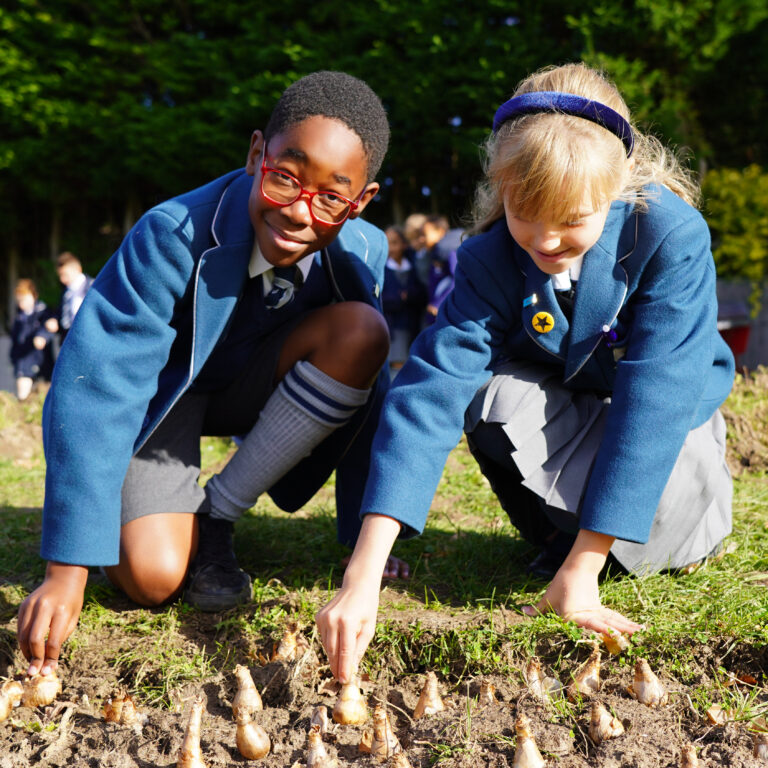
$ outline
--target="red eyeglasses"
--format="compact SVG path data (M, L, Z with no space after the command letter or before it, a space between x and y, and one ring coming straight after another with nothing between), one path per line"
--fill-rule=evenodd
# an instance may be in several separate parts
M365 189L356 200L351 200L338 193L326 190L320 190L313 192L306 190L296 178L290 174L267 166L266 146L265 146L261 170L261 193L265 199L274 204L282 207L290 205L301 197L305 196L309 197L309 209L313 220L325 225L337 225L344 222L352 211L356 210L364 193Z

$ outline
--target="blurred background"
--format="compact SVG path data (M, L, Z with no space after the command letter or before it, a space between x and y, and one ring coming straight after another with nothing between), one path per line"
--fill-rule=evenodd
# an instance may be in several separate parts
M392 127L391 147L379 177L382 192L365 217L381 226L403 222L411 212L441 213L457 228L466 219L480 168L479 145L488 133L494 111L526 74L544 65L580 60L605 70L623 92L639 126L686 152L704 187L703 211L710 225L722 292L721 326L746 328L739 363L751 367L768 361L768 339L763 312L768 244L768 4L763 0L593 0L586 11L567 1L371 0L367 3L217 0L3 0L0 17L0 333L13 321L14 287L19 277L35 279L42 299L55 306L61 294L54 263L61 251L77 253L87 273L94 276L144 209L244 164L252 130L262 127L282 90L298 77L319 69L344 70L367 81L384 101Z

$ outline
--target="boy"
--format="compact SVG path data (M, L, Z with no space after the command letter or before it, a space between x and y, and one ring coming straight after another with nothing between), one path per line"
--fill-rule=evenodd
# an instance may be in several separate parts
M88 290L93 282L93 278L84 273L80 260L72 252L62 252L56 260L56 269L59 280L62 286L62 297L59 311L58 326L62 343L71 328L72 322L83 301Z
M388 376L378 374L388 354L388 335L378 298L388 248L383 233L357 218L379 190L374 180L387 148L389 129L382 103L365 83L340 72L317 72L296 82L283 93L263 133L254 131L245 167L145 213L95 280L60 356L44 415L45 448L48 467L41 553L49 562L44 583L23 602L19 614L19 642L33 672L55 668L61 644L76 626L89 565L103 565L109 578L137 603L155 606L180 594L188 576L185 599L209 611L228 607L250 597L250 578L238 567L232 548L233 522L266 490L283 509L295 510L311 497L336 466L339 538L353 544L360 526L358 514L372 436ZM203 435L244 435L239 449L227 466L202 489L197 483L200 464L199 438Z

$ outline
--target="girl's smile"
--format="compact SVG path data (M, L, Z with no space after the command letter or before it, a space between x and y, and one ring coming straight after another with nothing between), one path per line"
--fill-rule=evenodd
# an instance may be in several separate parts
M567 271L572 264L586 253L599 239L602 233L611 203L607 203L594 211L587 197L577 213L571 220L564 222L555 221L549 216L534 220L528 220L517 215L509 200L505 200L504 207L507 224L510 233L519 246L526 251L540 270L547 274L557 274Z

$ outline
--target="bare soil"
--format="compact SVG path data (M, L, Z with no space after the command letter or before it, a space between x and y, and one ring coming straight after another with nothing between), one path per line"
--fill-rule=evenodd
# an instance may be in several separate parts
M571 708L534 701L524 683L525 659L508 659L516 674L487 678L496 687L496 703L478 704L479 678L465 678L459 669L439 678L447 708L440 713L414 722L412 715L427 670L407 671L395 660L374 679L363 684L371 708L376 701L386 701L394 728L412 766L454 768L514 766L516 716L522 710L531 720L533 734L549 766L564 768L672 768L679 766L682 745L694 744L702 767L727 766L750 768L768 765L752 756L753 733L736 720L714 725L693 706L703 687L710 687L718 668L744 681L759 681L761 701L766 699L765 681L768 674L768 649L734 646L732 639L713 639L707 644L692 644L690 657L696 660L684 684L657 669L671 696L668 706L649 710L626 693L633 673L620 657L604 657L599 698L625 725L625 734L596 746L587 735L589 701ZM202 682L181 684L168 692L170 706L150 706L139 699L138 706L148 717L141 730L104 722L103 703L120 687L132 688L139 673L147 675L139 652L143 639L126 633L122 626L106 626L91 632L68 650L60 668L64 691L49 708L17 708L0 727L0 768L71 766L142 768L176 765L184 732L188 703L201 692L206 700L201 746L208 768L248 764L237 752L231 706L235 691L234 675L215 670ZM313 649L298 662L261 664L257 659L271 647L271 638L241 637L221 630L227 616L189 612L167 651L182 658L219 652L223 643L228 644L227 670L237 663L247 664L266 705L258 720L272 738L272 751L261 763L269 768L287 768L306 764L306 737L311 713L318 704L332 709L335 698L318 641L305 630ZM723 408L729 428L729 461L734 472L768 470L768 405L765 413L748 418ZM426 609L417 599L383 590L382 616L398 621L407 635L416 623L431 637L480 621L477 614ZM40 427L22 420L13 399L0 393L0 458L10 459L22 467L40 453ZM357 751L363 727L335 726L325 739L328 751L341 765L376 766L373 758ZM0 592L0 673L13 677L23 666L15 641L15 598L9 602ZM588 648L548 648L544 641L537 651L547 672L556 674L564 683L588 654ZM510 612L498 612L499 631L521 618ZM130 626L135 608L127 602L119 607ZM768 373L762 372L756 387L768 386ZM746 699L754 692L754 683L744 683ZM397 602L397 611L386 609L389 599Z
M596 747L587 734L590 702L586 699L569 711L562 703L545 705L533 699L524 682L525 659L514 660L510 676L492 675L484 679L495 685L496 703L478 704L480 678L439 679L446 710L416 721L412 717L425 675L393 672L397 665L361 685L371 707L377 702L386 702L395 731L412 766L455 768L514 765L516 714L522 711L530 718L534 737L549 766L564 768L665 768L679 766L681 746L692 742L699 753L699 766L765 767L752 754L752 734L737 721L715 726L693 708L699 686L711 686L713 671L721 667L744 681L746 695L752 680L766 680L768 651L735 646L726 639L691 648L696 667L686 685L657 670L671 697L668 706L651 710L627 694L633 671L620 657L603 655L599 698L623 723L627 732ZM234 675L214 671L203 683L186 683L171 692L172 709L137 703L148 719L141 730L105 722L102 704L121 686L130 686L141 662L121 663L121 655L132 642L118 626L90 633L84 645L72 651L60 670L64 689L56 703L42 709L17 708L0 729L0 768L31 766L96 766L127 768L176 765L187 719L185 711L193 697L201 692L207 700L200 745L207 765L212 768L250 763L236 749L231 707L236 687ZM255 657L272 645L268 638L262 648L242 638L231 643L229 658L247 664L266 705L257 720L272 738L272 751L260 764L273 768L305 765L307 733L313 708L322 704L332 711L336 689L317 644L297 662L258 662ZM211 651L216 645L222 616L189 613L177 637L177 653L187 656L196 651ZM373 758L357 750L365 726L334 726L326 738L327 751L343 765L376 766ZM478 618L414 608L398 616L406 634L416 621L430 634L474 622ZM588 655L589 647L581 646L563 660L563 649L543 646L537 649L545 669L565 682ZM9 673L21 664L7 624L0 639L0 662ZM562 665L555 671L546 659Z

